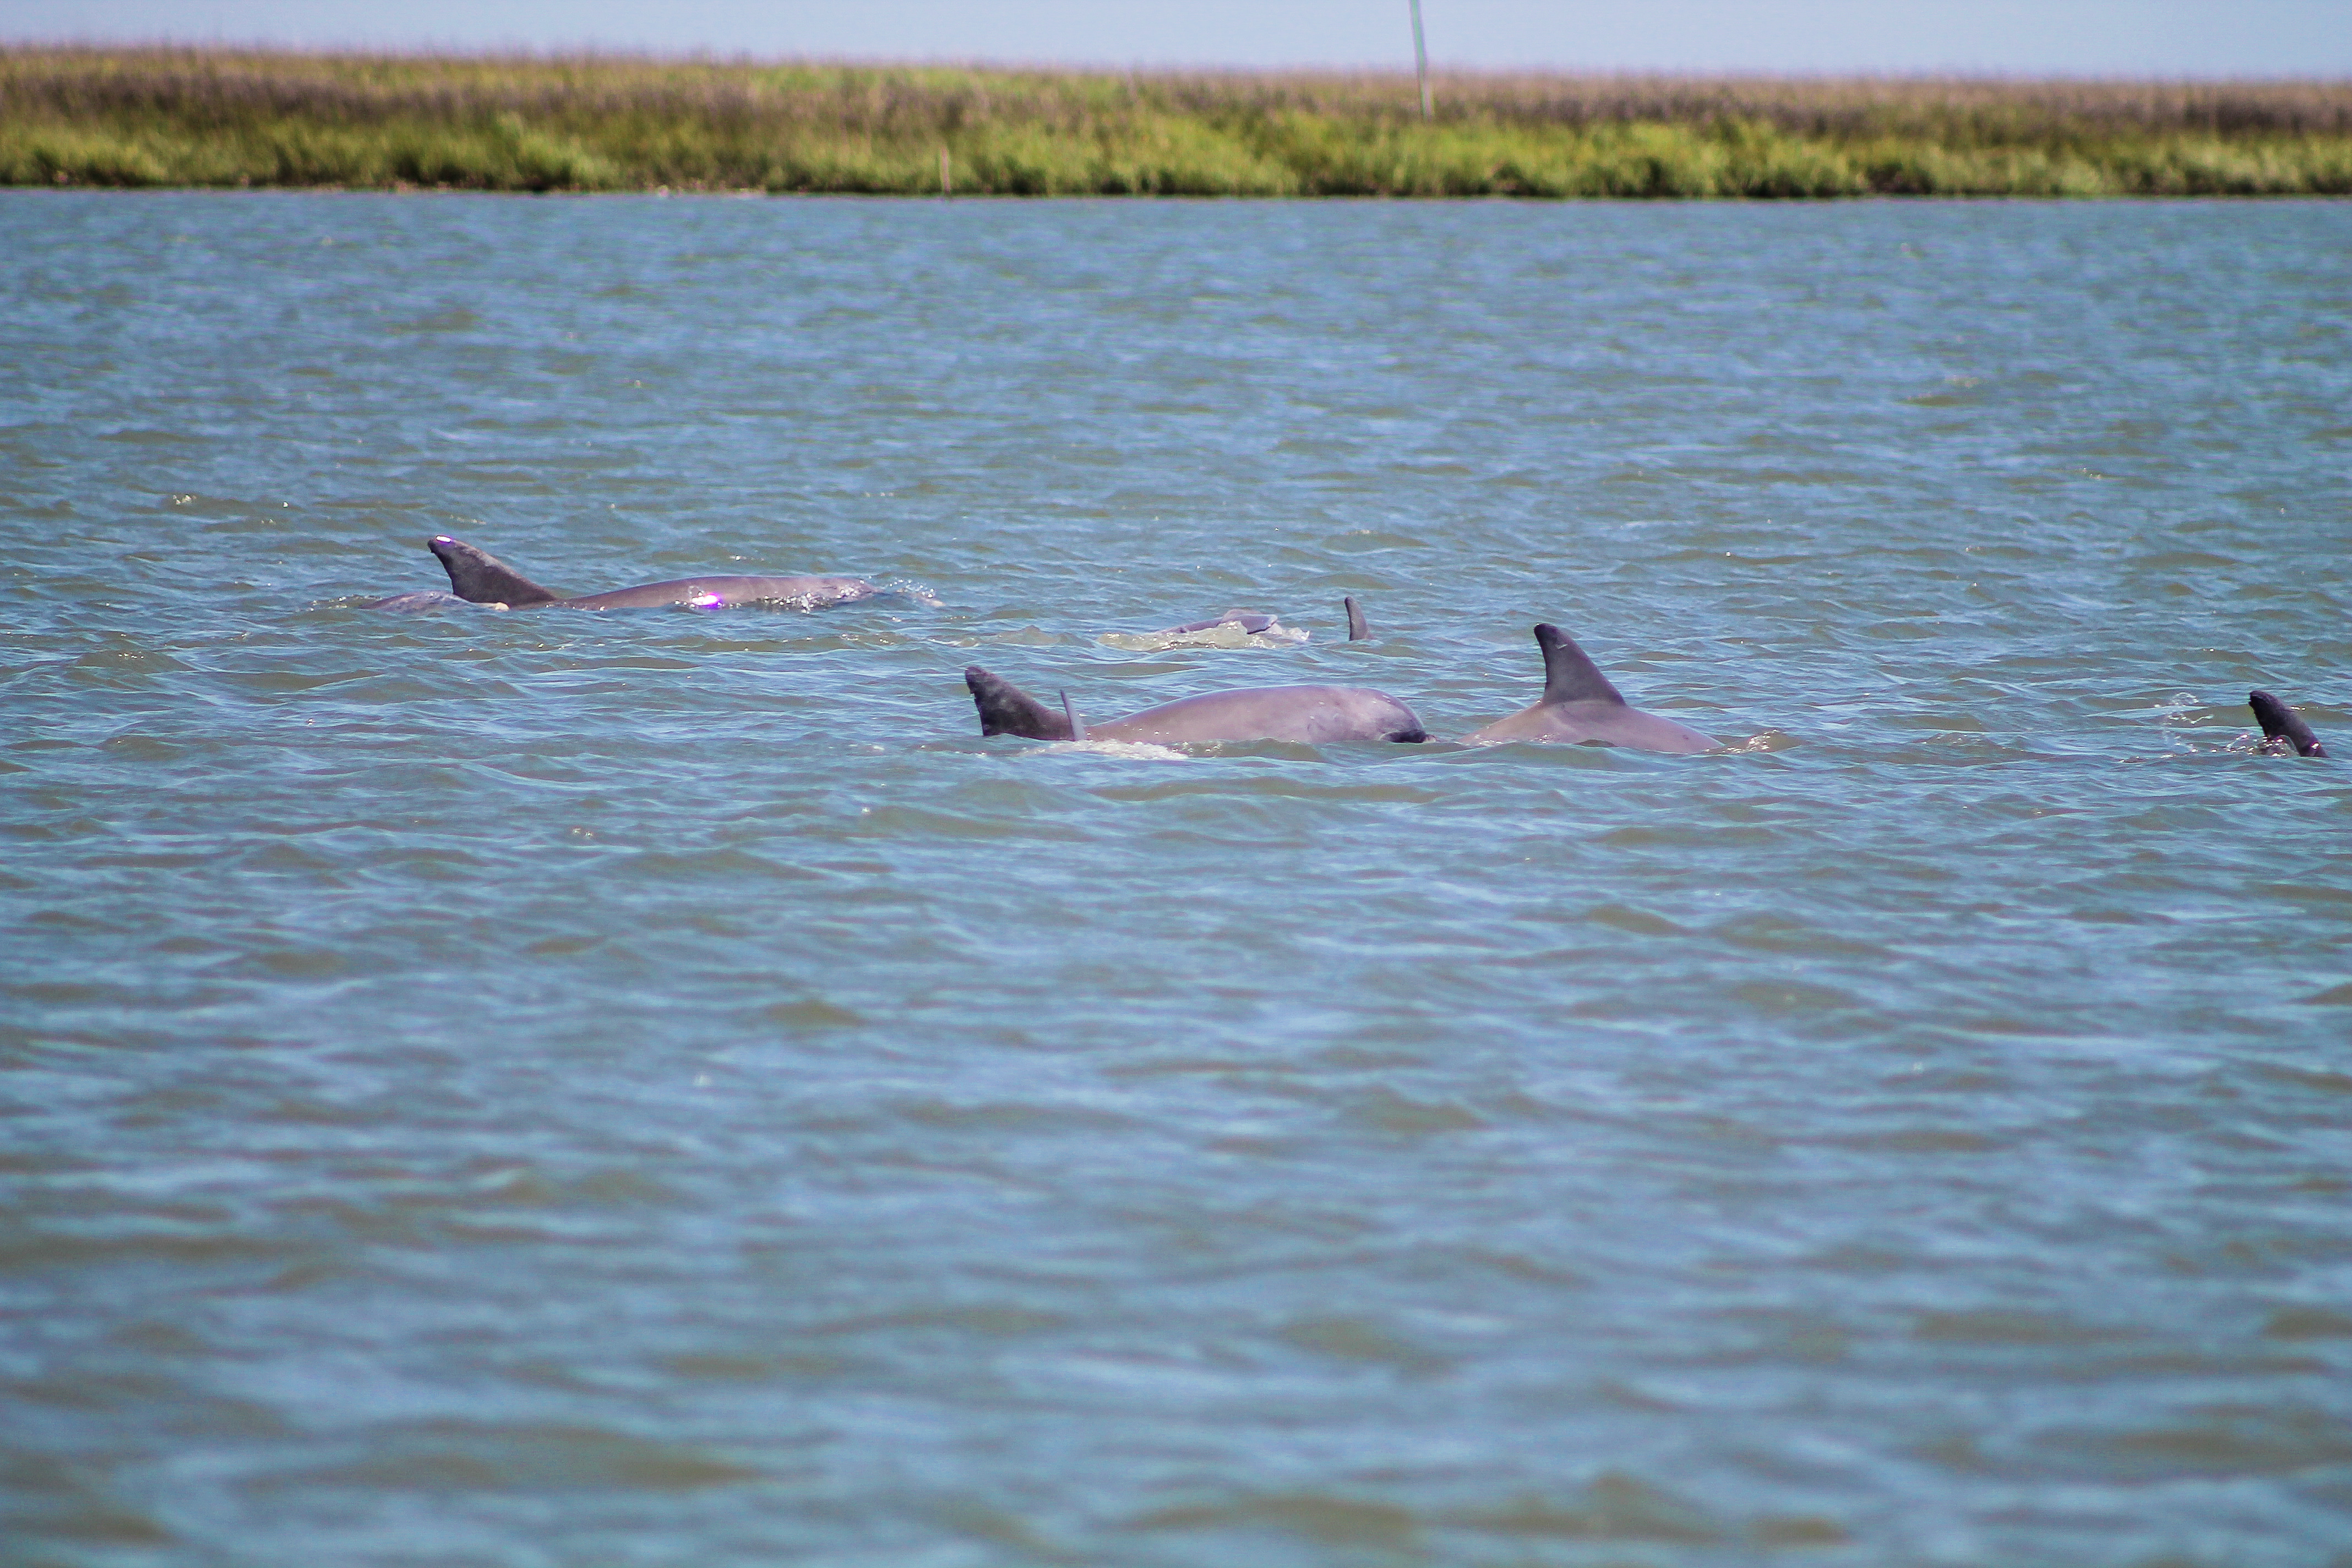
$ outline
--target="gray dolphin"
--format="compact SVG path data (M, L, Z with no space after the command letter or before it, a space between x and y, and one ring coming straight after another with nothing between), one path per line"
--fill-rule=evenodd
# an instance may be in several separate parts
M1228 609L1223 616L1213 616L1207 621L1189 621L1183 626L1166 626L1152 633L1152 637L1183 637L1186 632L1208 632L1223 626L1237 626L1254 637L1267 627L1279 625L1272 616L1262 616L1253 609ZM1338 603L1348 616L1348 642L1360 642L1371 637L1371 627L1364 625L1364 605L1355 603L1355 595L1349 595Z
M1274 616L1236 608L1229 608L1214 618L1161 629L1157 636L1175 636L1209 630L1226 625L1236 626L1251 635L1261 635L1278 624ZM1370 632L1363 612L1354 596L1343 596L1342 605L1348 626L1349 640L1369 639Z
M2308 723L2275 696L2259 689L2249 692L2249 703L2265 735L2264 750L2291 748L2296 755L2323 757L2328 754Z
M1230 607L1215 617L1161 629L1150 636L1176 636L1204 631L1225 626L1234 626L1251 635L1261 635L1276 624L1275 616Z
M519 609L549 606L595 610L683 606L708 608L763 603L817 607L865 599L880 592L874 584L856 577L714 575L661 582L586 595L562 596L530 580L482 550L448 536L436 536L427 545L446 569L457 599ZM379 602L374 607L400 609L425 607L418 595L404 595Z
M1139 651L1158 651L1174 646L1245 647L1259 647L1286 643L1298 644L1308 641L1309 633L1284 626L1275 615L1241 608L1229 608L1213 617L1139 634L1105 633L1097 639L1106 645ZM1358 603L1349 596L1342 601L1351 640L1368 637L1370 634Z
M1480 744L1515 741L1609 744L1657 752L1695 753L1715 749L1722 742L1674 721L1633 708L1575 642L1556 626L1541 623L1533 629L1547 667L1543 696L1533 705L1466 736L1465 743Z
M984 668L973 665L963 671L985 735L1008 734L1044 740L1086 740L1176 744L1192 742L1281 741L1313 744L1369 741L1423 742L1429 736L1410 707L1385 693L1362 688L1312 685L1236 689L1188 698L1108 722L1080 722L1066 697L1058 711Z

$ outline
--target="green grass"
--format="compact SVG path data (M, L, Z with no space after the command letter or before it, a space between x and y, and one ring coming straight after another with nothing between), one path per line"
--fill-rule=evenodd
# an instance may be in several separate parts
M45 185L436 187L509 191L698 189L936 194L944 151L958 195L1827 197L1867 195L2231 195L2352 194L2352 83L1451 75L1437 79L1437 118L1423 122L1411 77L1297 73L1151 74L550 58L331 56L229 51L0 49L0 183Z

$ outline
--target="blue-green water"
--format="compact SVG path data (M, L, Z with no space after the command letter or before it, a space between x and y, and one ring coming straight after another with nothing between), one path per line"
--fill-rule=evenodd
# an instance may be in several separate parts
M1389 205L541 200L0 194L0 1556L12 1564L2326 1564L2352 1547L2352 207L2337 205ZM1244 747L1153 757L980 736L960 671L973 661L1104 717L1223 686L1376 685L1455 737L1533 699L1536 620L1565 626L1639 703L1738 743L1701 758L1546 747ZM365 601L443 582L422 541L446 531L572 593L708 571L862 574L894 593L827 611L380 614ZM1278 611L1304 647L1145 651L1102 642L1238 605ZM2336 759L2252 755L2249 687L2300 703ZM1342 640L1340 595L1365 601L1377 638Z

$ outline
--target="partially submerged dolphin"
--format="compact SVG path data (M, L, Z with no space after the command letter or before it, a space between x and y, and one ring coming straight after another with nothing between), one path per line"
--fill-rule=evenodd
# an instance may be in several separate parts
M1633 708L1573 640L1553 625L1540 623L1533 630L1547 666L1545 689L1537 703L1466 736L1465 743L1480 744L1516 741L1570 743L1603 743L1657 752L1695 753L1717 748L1722 742L1674 721Z
M448 536L436 536L427 546L446 569L456 597L467 602L519 609L549 606L595 610L648 607L712 608L750 604L782 604L812 608L865 599L880 592L873 584L854 577L714 575L660 582L592 595L566 597L532 582L482 550ZM419 608L447 601L443 595L401 595L370 607L398 609Z
M1162 629L1155 636L1176 636L1210 630L1233 625L1252 635L1260 635L1280 627L1275 616L1237 608L1230 608L1210 619ZM1370 636L1362 610L1353 596L1343 596L1343 610L1347 618L1349 640L1363 640Z
M2264 751L2283 751L2290 747L2296 755L2323 757L2328 754L2310 726L2283 701L2266 690L2250 690L2249 703L2265 735Z
M1230 608L1213 618L1160 629L1152 636L1171 637L1205 631L1230 626L1252 635L1263 634L1279 624L1274 616L1238 608Z
M1310 685L1228 690L1182 700L1105 723L1082 723L1066 698L1056 710L984 668L973 665L964 672L985 735L1009 734L1044 740L1084 740L1172 744L1193 742L1280 741L1315 744L1364 741L1423 742L1429 737L1410 707L1385 693L1363 688Z
M1145 633L1105 633L1096 640L1108 646L1141 652L1155 652L1179 647L1205 647L1228 648L1265 647L1301 644L1310 640L1307 630L1284 626L1275 615L1242 608L1229 608L1216 616ZM1360 608L1351 596L1342 600L1351 641L1370 637Z

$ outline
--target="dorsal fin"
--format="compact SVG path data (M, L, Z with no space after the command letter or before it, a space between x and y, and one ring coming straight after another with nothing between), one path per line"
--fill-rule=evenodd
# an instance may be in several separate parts
M1087 739L1085 724L1065 689L1058 692L1062 704L1065 716L1069 725L1072 741L1083 743Z
M1344 596L1343 606L1346 613L1349 640L1366 640L1370 636L1367 620L1362 610L1355 598L1351 596Z
M1578 701L1602 701L1624 707L1625 699L1575 642L1555 626L1541 623L1533 629L1546 665L1546 684L1541 700L1545 705Z
M1056 712L1002 678L974 665L964 669L966 684L974 700L983 735L1011 734L1037 740L1073 740L1072 712Z
M552 602L562 596L527 579L486 552L448 536L436 536L427 545L447 572L454 592L461 598L477 604L501 603L515 608Z
M2279 699L2265 690L2256 689L2249 692L2249 703L2267 739L2286 741L2299 756L2325 756L2328 754L2308 723Z

